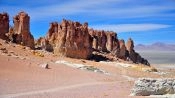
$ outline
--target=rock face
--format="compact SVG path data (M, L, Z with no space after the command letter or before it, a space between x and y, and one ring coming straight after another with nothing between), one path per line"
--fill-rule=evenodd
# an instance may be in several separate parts
M35 41L35 48L45 50L51 52L53 51L53 47L52 46L46 38L42 37L39 38L39 39Z
M91 36L91 40L92 48L99 51L106 52L112 52L114 50L119 47L118 39L117 38L116 39L117 35L115 32L103 31L103 30L101 31L97 30L89 29L89 33Z
M90 44L92 47L94 51L105 52L109 53L114 56L121 59L126 60L132 61L134 63L139 63L144 64L149 66L150 65L148 61L143 58L137 53L135 52L134 47L134 43L132 39L130 37L126 44L125 46L125 41L123 39L119 40L118 41L117 34L115 32L105 31L101 31L97 30L89 29L90 39Z
M146 65L150 65L148 61L143 58L136 52L135 53L134 47L134 43L132 39L130 38L129 38L126 44L127 50L129 54L128 53L129 60L133 61L135 63L141 63Z
M27 13L23 12L20 12L19 14L14 17L13 22L14 23L13 32L14 33L10 34L12 42L19 44L21 44L25 46L27 46L31 48L34 48L34 39L30 32L30 18Z
M0 38L6 40L7 39L6 34L7 32L8 34L9 28L9 17L7 13L0 13Z
M34 39L30 32L30 18L27 13L23 12L21 12L13 18L14 27L10 27L9 29L9 17L7 13L0 14L0 38L6 40L19 44L21 44L25 46L27 46L33 49L34 49Z
M135 82L134 87L132 90L131 95L139 96L143 96L156 95L172 94L175 94L175 79L156 79L146 78L143 78L139 79Z
M104 31L99 31L91 29L90 28L89 33L91 36L91 40L92 48L96 50L105 51L107 51L106 45L107 41L107 37Z
M9 17L7 13L4 13L0 14L0 38L3 39L19 44L30 47L30 48L34 49L34 48L46 50L52 52L57 55L65 56L75 58L88 59L92 59L89 57L96 58L100 56L100 55L96 56L92 55L92 52L95 51L95 55L99 53L102 53L101 58L105 58L108 56L114 56L111 58L117 60L118 58L131 61L134 63L139 63L147 65L150 65L148 61L141 57L134 49L134 43L132 39L128 40L126 46L124 40L119 40L117 37L117 33L110 31L97 30L89 29L88 27L88 23L80 24L79 22L75 22L63 19L62 23L52 22L50 25L50 27L46 36L47 37L42 37L37 40L34 45L34 39L30 32L30 18L27 13L23 12L21 12L13 18L14 27L9 27Z
M122 59L126 60L127 56L127 52L124 40L123 39L119 41L120 45L119 43L120 47L120 51L118 57Z
M61 55L74 58L78 58L87 59L91 57L97 57L91 55L92 53L92 51L96 51L96 54L98 52L106 54L109 54L115 57L116 58L120 58L120 59L132 61L134 63L139 63L147 65L149 65L149 62L141 57L138 53L135 52L134 47L134 43L132 39L129 39L126 45L124 40L118 40L116 32L99 30L88 29L88 23L81 24L78 22L74 22L63 19L63 20L60 24L56 22L52 22L49 29L46 37L38 39L37 44L43 49L48 51L52 51L55 53L53 54Z
M46 38L52 46L55 54L62 55L69 57L78 58L87 59L91 56L92 50L90 43L90 36L88 30L88 23L81 24L78 22L74 22L63 19L62 23L60 24L56 22L51 23L50 26L49 30L47 34Z

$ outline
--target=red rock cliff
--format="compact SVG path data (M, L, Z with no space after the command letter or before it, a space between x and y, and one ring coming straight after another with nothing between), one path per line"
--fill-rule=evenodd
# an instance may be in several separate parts
M0 13L0 38L6 40L7 39L6 34L7 32L8 34L9 28L9 17L7 13Z
M27 13L23 12L21 12L13 18L14 27L13 28L13 32L14 30L13 34L11 34L13 42L27 46L31 48L34 48L34 39L30 32L30 18Z
M90 43L89 37L90 37L89 33L88 32L88 23L80 24L79 22L75 22L66 20L63 19L63 20L60 24L56 22L51 23L50 26L49 30L47 34L46 41L47 39L52 46L54 50L54 53L59 55L63 55L68 57L79 58L87 59L91 56L92 50Z

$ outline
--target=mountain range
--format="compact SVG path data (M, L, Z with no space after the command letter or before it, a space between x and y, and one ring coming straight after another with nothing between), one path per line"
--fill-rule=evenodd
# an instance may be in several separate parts
M175 51L175 44L170 44L159 42L155 42L157 43L154 43L150 45L139 44L135 46L135 49L139 51L143 51L144 50L145 51L146 50L150 51L149 50L153 51L151 50L167 51Z

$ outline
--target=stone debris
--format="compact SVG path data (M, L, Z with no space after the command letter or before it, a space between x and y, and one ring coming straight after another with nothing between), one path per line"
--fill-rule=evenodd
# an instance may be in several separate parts
M84 66L82 67L77 68L79 69L86 70L90 71L104 74L109 75L109 73L105 71L100 69L93 66Z
M8 51L5 47L1 47L0 49L1 53L6 54L8 53Z
M32 54L40 57L44 57L44 54L42 52L33 50L32 51L31 50Z
M136 96L143 96L156 95L160 95L171 94L175 94L175 79L169 79L171 78L165 79L161 79L145 78L140 78L136 81L135 82L133 89L131 91L131 95Z
M59 60L54 63L59 64L64 64L71 67L83 70L87 70L90 71L104 74L109 75L109 73L105 71L100 69L93 66L88 66L90 65L86 66L88 65L74 63L62 60Z

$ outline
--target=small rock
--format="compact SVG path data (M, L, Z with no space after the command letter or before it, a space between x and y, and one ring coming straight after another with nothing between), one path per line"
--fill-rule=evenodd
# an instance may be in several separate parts
M26 58L24 57L20 57L21 60L26 60Z
M0 48L0 50L7 50L5 49L7 48L4 47Z
M7 54L7 56L13 56L11 54Z
M50 68L48 67L48 63L46 63L38 65L42 68L46 69Z
M32 49L30 47L26 47L23 49L30 50Z
M6 40L2 41L6 44L10 43Z
M8 53L8 50L4 47L0 48L0 49L2 52L3 53Z
M86 63L86 61L82 60L81 61L81 62Z
M9 53L14 53L14 51L9 51Z

